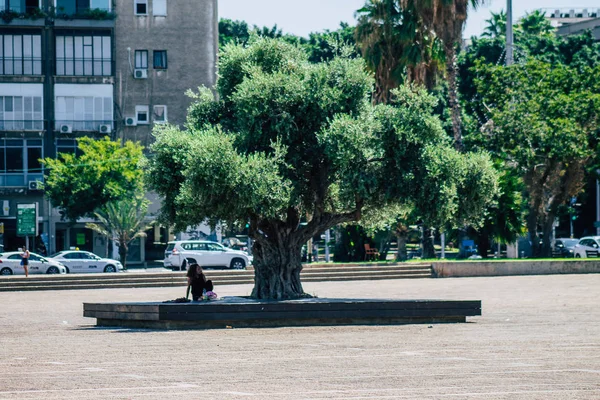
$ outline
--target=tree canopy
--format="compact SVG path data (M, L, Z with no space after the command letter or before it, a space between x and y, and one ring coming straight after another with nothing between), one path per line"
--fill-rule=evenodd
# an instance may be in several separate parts
M370 100L373 81L362 60L339 56L328 62L312 64L303 50L280 40L258 38L247 46L229 45L223 49L219 62L220 75L215 96L207 89L201 89L190 108L186 131L167 126L156 131L156 141L152 148L154 155L147 165L149 186L165 197L162 216L181 227L209 220L250 221L250 235L254 240L255 288L252 295L259 298L291 298L303 295L300 279L300 248L308 239L337 224L360 220L363 210L407 202L423 205L423 213L436 225L450 220L476 219L497 186L489 158L483 153L462 155L453 150L437 118L431 114L436 101L422 89L406 86L397 91L395 104L372 107ZM475 186L481 188L478 193L471 192Z
M74 221L80 217L89 216L98 208L103 206L108 202L120 200L140 190L143 180L143 173L139 165L142 155L142 147L138 144L129 141L122 145L107 138L97 139L84 137L77 140L79 150L75 153L59 153L57 158L45 158L43 162L48 172L45 182L45 194L60 211L66 219Z

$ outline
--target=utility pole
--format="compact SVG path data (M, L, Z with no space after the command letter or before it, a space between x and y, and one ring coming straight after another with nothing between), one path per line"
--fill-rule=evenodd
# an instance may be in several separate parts
M514 42L513 33L513 27L512 4L512 0L507 0L507 11L506 15L507 19L506 24L506 65L508 66L514 64L514 57L513 46Z

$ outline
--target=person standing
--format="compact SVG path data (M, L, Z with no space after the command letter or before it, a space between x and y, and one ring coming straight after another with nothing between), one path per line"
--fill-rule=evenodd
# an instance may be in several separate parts
M24 246L22 247L21 260L21 264L23 267L25 272L25 276L28 277L28 267L29 263L30 253L26 247Z

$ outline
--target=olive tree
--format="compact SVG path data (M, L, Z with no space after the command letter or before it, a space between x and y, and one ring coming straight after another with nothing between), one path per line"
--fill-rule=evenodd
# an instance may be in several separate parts
M162 126L155 131L156 140L146 167L148 185L163 197L162 217L181 229L207 220L214 223L219 220L249 222L249 235L254 241L255 286L251 296L256 298L287 299L305 296L300 279L302 245L312 237L338 224L360 220L363 211L408 202L415 204L434 203L424 206L437 222L457 210L464 184L480 186L484 192L496 183L486 155L460 155L452 147L432 109L435 102L424 90L404 86L398 91L394 105L371 106L373 78L366 70L363 61L341 55L326 63L310 64L304 51L281 41L270 39L257 39L247 46L229 45L224 48L219 61L220 76L215 94L204 87L194 95L195 100L189 110L187 130ZM470 164L471 168L456 168L443 162ZM465 212L475 214L481 205L470 205ZM486 203L485 192L474 202ZM439 213L431 213L439 207L444 210ZM475 156L478 162L468 162Z

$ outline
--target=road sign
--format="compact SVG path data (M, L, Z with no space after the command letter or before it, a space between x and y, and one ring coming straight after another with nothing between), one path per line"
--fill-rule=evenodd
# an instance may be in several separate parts
M17 236L23 237L26 236L37 236L37 204L17 204Z

